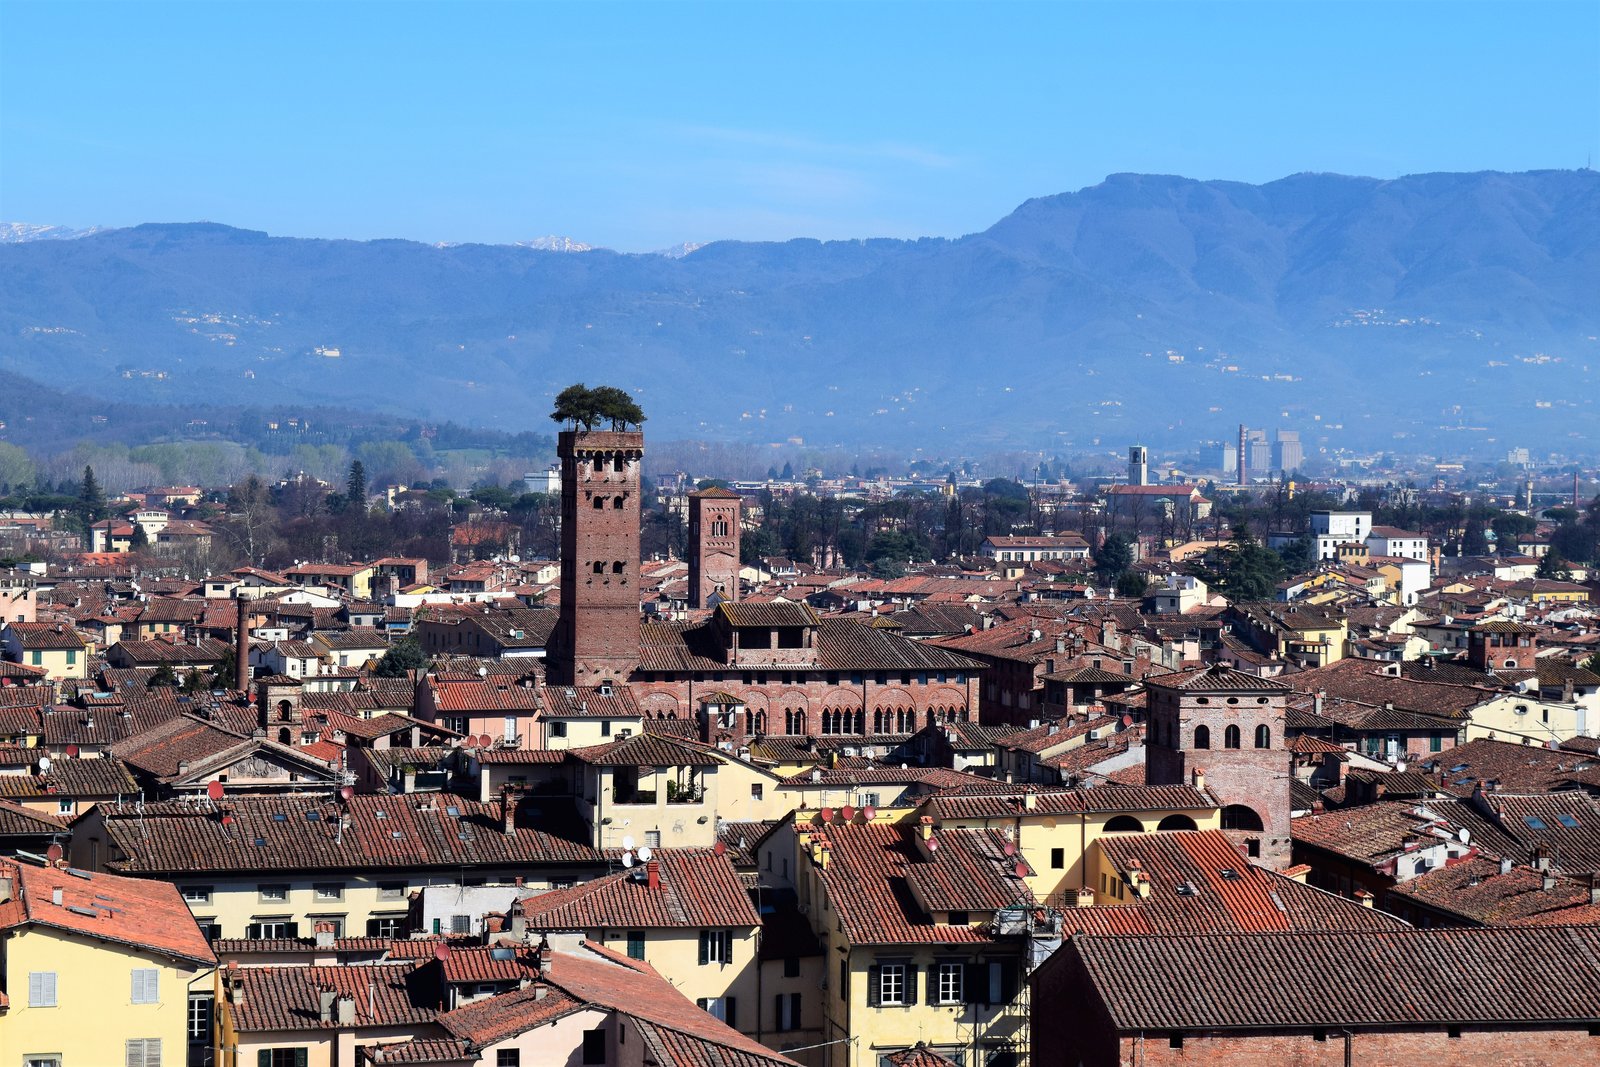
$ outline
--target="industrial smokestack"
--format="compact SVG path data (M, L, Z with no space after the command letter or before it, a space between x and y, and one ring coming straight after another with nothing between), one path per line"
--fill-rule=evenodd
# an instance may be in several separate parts
M1244 424L1240 424L1238 432L1237 455L1237 484L1243 486L1248 484L1248 472L1247 429Z

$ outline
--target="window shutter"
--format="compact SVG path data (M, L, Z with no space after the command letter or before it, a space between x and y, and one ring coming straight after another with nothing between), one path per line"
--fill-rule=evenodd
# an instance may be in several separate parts
M789 1028L797 1030L802 1027L802 993L796 992L790 994L790 1023Z
M271 1049L259 1049L257 1057L257 1067L273 1067L271 1062L272 1056Z
M261 935L261 927L259 923L248 923L246 930L246 939L259 939Z
M1009 1004L1016 997L1018 990L1018 970L1017 965L1013 960L1000 963L1000 990L1003 1003Z
M699 937L699 954L698 961L700 965L706 965L709 961L709 931L701 930Z
M294 1049L295 1055L295 1067L308 1067L308 1051L305 1047Z
M963 987L964 998L967 1003L979 1004L984 1003L984 996L988 986L987 977L987 969L984 964L969 963L964 966Z
M298 921L287 923L287 930L284 936L291 939L299 937L298 928Z
M775 994L775 1010L774 1021L776 1030L781 1031L790 1029L786 1022L785 1003L785 994Z
M918 976L921 969L913 963L907 963L904 968L905 980L905 987L903 999L903 1003L908 1006L917 1004L918 990Z
M940 981L940 965L937 961L929 965L925 992L925 1000L928 1005L938 1004Z
M732 963L733 949L733 931L730 929L721 932L722 945L723 949L721 960L724 963Z
M879 1006L880 1000L881 968L875 965L869 967L868 976L867 1002L869 1006Z
M144 1067L144 1052L142 1039L127 1039L125 1043L125 1067Z
M724 1009L724 1022L731 1028L737 1028L736 1019L736 1009L737 999L732 996L723 997Z
M56 972L29 972L29 1007L57 1007Z

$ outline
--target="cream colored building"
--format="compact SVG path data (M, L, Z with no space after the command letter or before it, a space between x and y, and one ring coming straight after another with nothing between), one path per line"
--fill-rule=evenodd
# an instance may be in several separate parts
M0 1064L28 1067L157 1067L184 1063L192 1033L198 1044L208 1043L210 1019L209 994L215 957L172 885L0 860L0 976L6 996L0 1003Z

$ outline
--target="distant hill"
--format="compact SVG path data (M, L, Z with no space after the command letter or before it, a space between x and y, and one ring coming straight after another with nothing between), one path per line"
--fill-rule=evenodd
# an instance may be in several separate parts
M1594 450L1600 378L1600 176L1591 171L1418 175L1390 181L1306 173L1263 185L1122 174L1079 192L1031 200L984 232L954 239L714 243L685 253L626 255L596 248L577 255L524 247L288 239L211 224L146 225L79 238L0 244L0 367L60 387L131 401L312 402L542 431L552 392L577 379L634 389L650 416L651 433L773 441L1051 447L1179 442L1229 435L1238 421L1303 429L1342 425L1341 443L1437 440L1445 451L1519 443Z

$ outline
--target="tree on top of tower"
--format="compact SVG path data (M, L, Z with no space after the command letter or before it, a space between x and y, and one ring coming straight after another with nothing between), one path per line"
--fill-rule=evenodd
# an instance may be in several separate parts
M566 422L575 429L581 425L584 430L592 430L601 419L610 420L612 430L624 430L630 425L642 425L646 418L641 408L629 394L617 387L603 386L591 389L580 382L561 391L557 396L551 417L553 421Z

